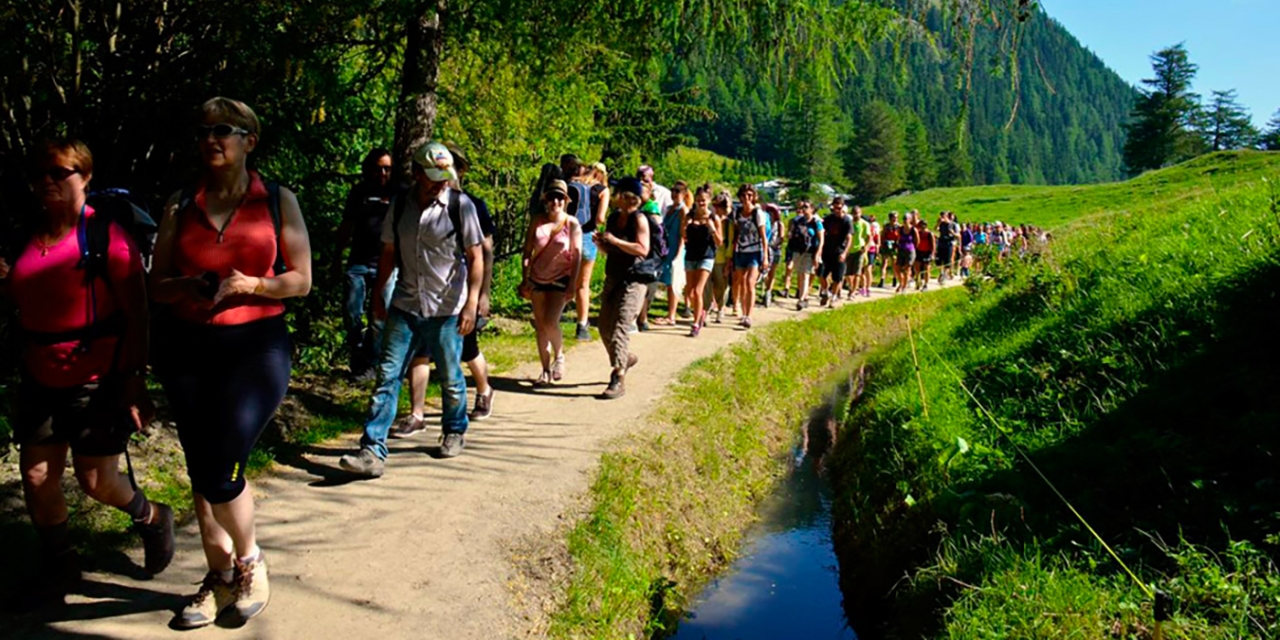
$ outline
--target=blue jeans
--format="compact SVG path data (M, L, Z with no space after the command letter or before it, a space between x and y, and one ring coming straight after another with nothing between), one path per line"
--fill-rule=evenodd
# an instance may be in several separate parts
M396 414L400 389L412 356L425 344L439 369L443 411L441 420L443 433L465 433L468 427L466 385L461 366L462 337L458 331L458 316L423 318L392 306L389 312L382 338L381 353L377 369L377 386L371 402L370 413L361 442L362 447L369 448L380 458L386 459L387 454L386 439Z
M367 332L365 319L368 305L373 304L370 292L376 282L376 268L365 265L351 265L346 272L346 294L344 310L344 326L346 333L346 345L351 359L352 371L356 372L374 364L377 349L380 344L380 337L383 323L374 319L372 313L368 314ZM389 303L394 289L396 274L393 273L383 293L384 303Z

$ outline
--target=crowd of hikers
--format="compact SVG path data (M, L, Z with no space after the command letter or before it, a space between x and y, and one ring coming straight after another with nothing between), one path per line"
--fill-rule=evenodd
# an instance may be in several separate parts
M267 563L256 538L254 501L244 476L250 453L288 391L292 352L282 299L307 295L312 285L311 245L296 196L250 168L249 160L262 133L258 117L244 102L219 97L200 106L195 131L202 171L193 185L169 197L154 227L134 210L90 197L94 155L77 139L50 140L36 147L30 157L30 184L40 204L29 238L0 262L0 291L16 304L22 341L21 380L12 421L27 508L40 542L41 572L22 598L28 608L64 598L80 581L79 563L68 536L68 508L60 485L69 452L77 481L89 497L127 513L143 543L145 570L154 575L166 569L175 553L173 510L149 499L119 464L131 436L155 414L145 382L151 372L163 388L186 460L208 573L172 624L183 629L205 626L226 615L242 624L262 612L270 597ZM692 338L728 314L749 330L755 308L789 297L801 311L814 295L826 307L889 283L898 292L968 275L979 253L998 259L1047 239L1039 228L963 223L946 211L932 225L918 212L890 213L884 223L835 197L825 217L807 200L798 201L792 218L746 183L733 192L678 182L669 189L655 182L651 166L612 180L605 166L568 155L544 167L529 202L519 294L531 302L540 368L534 387L554 385L566 374L561 316L571 302L576 308L575 340L590 341L591 278L598 258L606 262L595 322L612 369L601 399L623 397L627 372L638 364L629 336L685 320ZM430 141L412 154L412 184L397 185L391 152L373 149L362 162L362 178L346 198L332 270L345 284L345 341L353 377L375 383L359 448L338 462L350 474L371 478L383 475L389 440L426 434L424 407L430 362L435 364L441 396L440 457L460 455L470 421L489 418L495 396L477 337L490 315L496 227L484 200L465 189L468 158L458 146ZM410 414L396 421L399 391L407 378L412 396ZM463 363L473 377L476 399L469 412ZM649 306L664 292L667 312L651 320Z

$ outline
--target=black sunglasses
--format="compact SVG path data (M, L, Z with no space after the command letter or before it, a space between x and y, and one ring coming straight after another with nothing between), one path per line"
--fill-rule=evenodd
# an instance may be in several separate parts
M551 193L544 196L544 200L549 201L559 201L569 199L565 195L557 193Z
M249 130L228 124L222 123L213 125L204 125L197 127L196 131L197 135L197 139L205 139L211 134L217 139L224 139L234 135L247 135L251 133Z
M33 174L33 180L38 181L45 177L49 177L54 183L64 181L73 175L80 174L81 170L77 168L70 168L54 165L43 171Z

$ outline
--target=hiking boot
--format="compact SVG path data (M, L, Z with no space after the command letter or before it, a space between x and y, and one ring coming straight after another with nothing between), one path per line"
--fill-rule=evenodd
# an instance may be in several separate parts
M562 380L565 366L565 358L563 354L559 354L554 360L550 372L552 382L556 382Z
M494 390L491 386L486 394L481 394L477 393L474 409L469 415L469 419L475 421L479 421L487 419L491 415L492 407L492 402L494 395Z
M381 477L384 473L385 461L378 457L370 448L361 448L358 453L345 455L340 458L339 467L351 473L369 478Z
M830 296L828 292L824 290L824 291L820 292L819 297L819 302L820 306L827 306Z
M591 340L591 337L589 329L587 325L579 324L578 323L576 331L576 340L581 341L587 341Z
M61 552L51 555L42 553L40 572L29 586L24 587L21 592L14 594L13 601L4 603L0 610L7 612L23 614L33 612L43 608L58 605L64 605L66 596L77 591L82 583L82 575L79 565L79 554L74 550L69 548Z
M625 394L624 380L623 376L614 370L611 375L610 381L606 388L598 397L603 400L608 400L622 398Z
M806 300L799 300L796 302L795 309L797 311L802 311L806 306Z
M462 452L465 447L465 438L463 433L447 433L442 435L440 441L440 455L444 458L452 458L457 456Z
M151 506L155 521L151 523L135 523L134 528L139 534L142 540L145 554L144 567L147 572L153 576L158 574L165 570L174 557L175 551L174 516L172 509L167 505L152 501Z
M426 431L425 419L411 414L405 417L396 425L391 429L388 435L394 439L403 439L415 437L422 434Z
M218 571L209 571L204 578L199 589L190 602L178 614L172 623L176 627L182 629L193 629L203 627L213 623L221 612L231 604L233 599L233 585L223 581Z
M232 594L234 611L241 625L263 612L269 601L270 591L267 566L263 553L260 549L257 557L246 563L236 559Z
M694 324L691 328L689 335L689 337L695 338L699 336L700 332L700 325Z
M877 288L884 288L885 286L885 282L883 278L878 281Z

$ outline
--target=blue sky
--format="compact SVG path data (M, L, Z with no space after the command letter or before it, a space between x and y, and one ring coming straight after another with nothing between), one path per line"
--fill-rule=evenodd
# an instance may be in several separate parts
M1237 89L1240 104L1249 109L1256 125L1263 127L1280 105L1280 0L1041 0L1041 6L1123 78L1136 86L1143 79L1151 76L1150 54L1164 47L1184 41L1192 62L1200 66L1193 89L1207 99L1213 90Z

